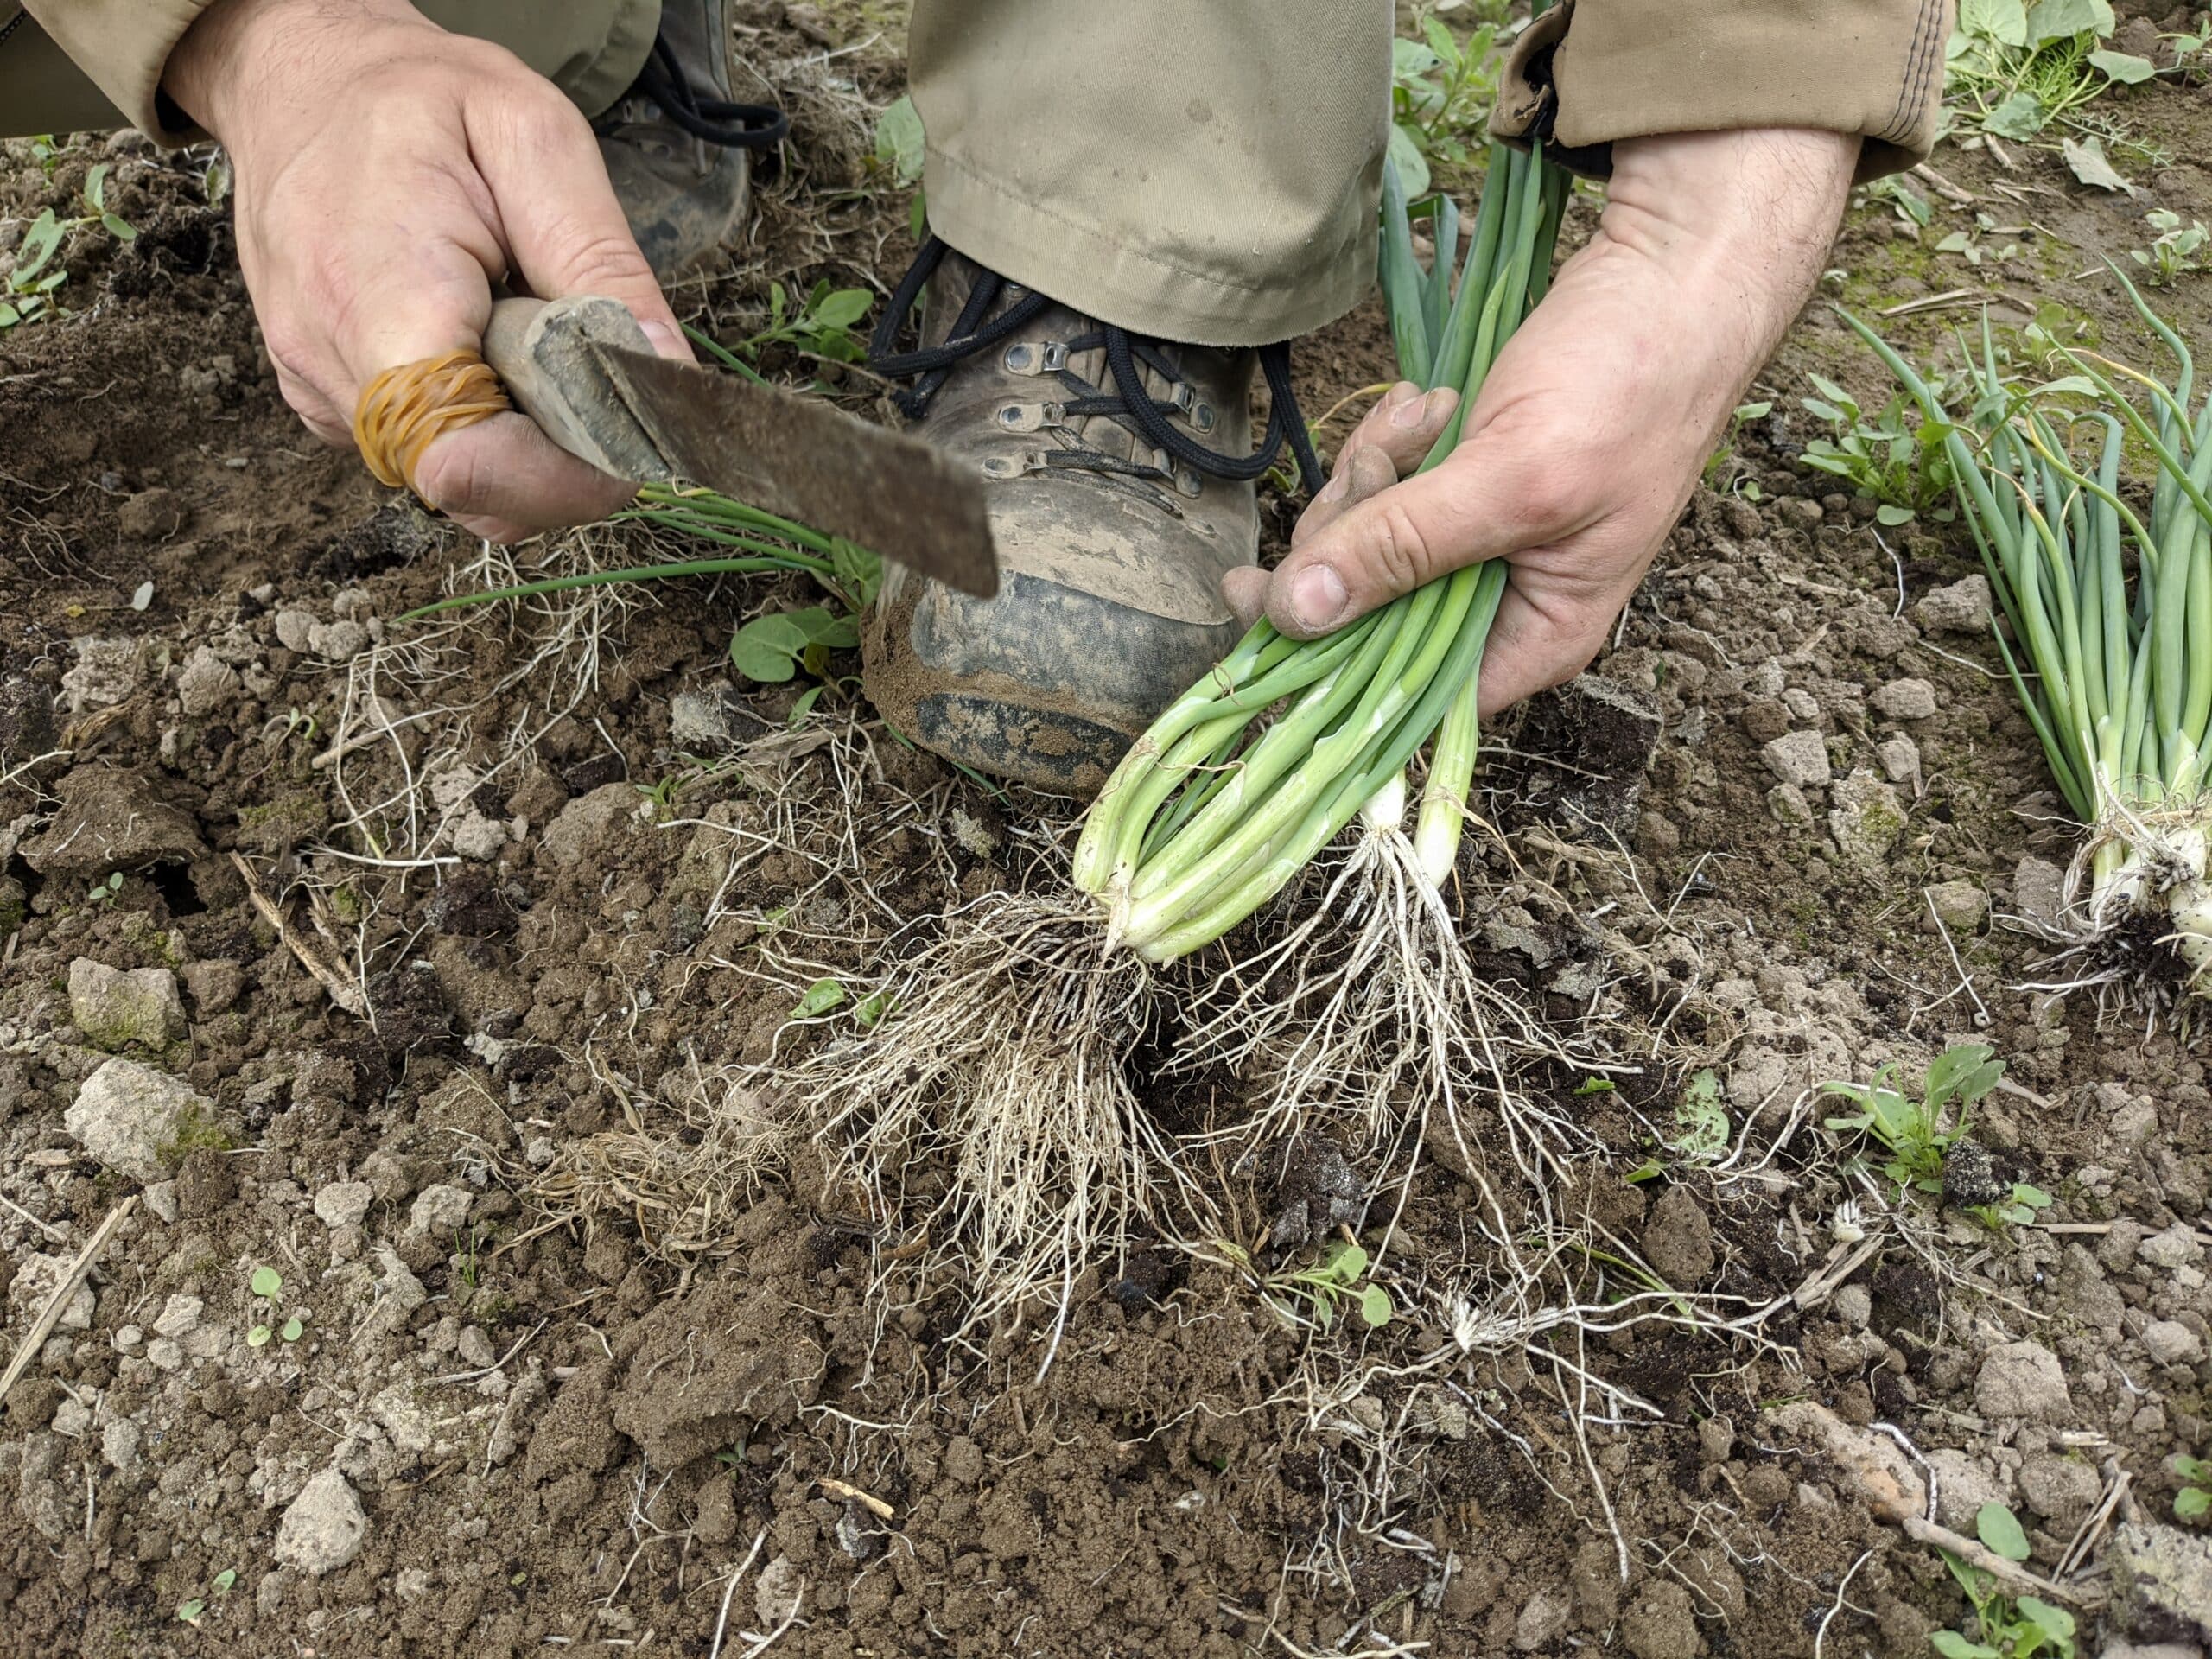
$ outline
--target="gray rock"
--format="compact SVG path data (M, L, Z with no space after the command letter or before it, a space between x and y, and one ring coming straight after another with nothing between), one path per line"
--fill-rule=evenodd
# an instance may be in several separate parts
M2190 1265L2203 1255L2203 1248L2186 1222L2177 1222L2164 1230L2147 1236L2136 1247L2139 1259L2156 1268L2171 1271Z
M1877 746L1877 757L1887 779L1896 784L1914 783L1916 788L1921 773L1922 761L1918 747L1911 738L1899 733L1885 739Z
M2202 1357L2205 1346L2196 1332L2177 1320L2158 1320L2145 1326L2140 1337L2146 1351L2155 1363L2164 1365L2190 1365Z
M2065 1376L2058 1358L2038 1343L2022 1341L1996 1346L1985 1356L1974 1387L1975 1408L1986 1417L2024 1419L2046 1422L2060 1421L2069 1412L2071 1402Z
M1535 1592L1522 1605L1516 1619L1512 1641L1516 1649L1531 1653L1547 1646L1566 1628L1573 1610L1569 1592L1560 1586L1548 1586Z
M1925 594L1913 607L1914 620L1929 632L1980 633L1990 629L1993 612L1993 595L1986 576L1977 574Z
M143 1190L143 1195L148 1209L163 1224L173 1224L180 1217L181 1207L175 1182L171 1179L149 1184Z
M2039 1452L2024 1459L2018 1477L2022 1495L2029 1505L2055 1528L2070 1533L2088 1515L2101 1496L2102 1483L2094 1469L2082 1460L2051 1452Z
M184 1350L178 1341L168 1338L156 1338L148 1344L146 1359L154 1368L165 1373L173 1373L181 1369L185 1362Z
M72 1020L93 1046L114 1052L134 1043L158 1050L187 1035L187 1019L175 973L165 968L119 969L84 957L72 962L67 978Z
M448 1185L435 1185L424 1187L413 1202L410 1214L410 1230L436 1234L456 1232L466 1224L473 1201L472 1195L465 1190Z
M365 1182L332 1182L317 1190L312 1205L318 1218L333 1230L359 1225L374 1198L373 1189Z
M1983 1504L2006 1502L2006 1489L1991 1467L1962 1450L1945 1447L1929 1452L1927 1459L1936 1481L1936 1518L1942 1525L1973 1536L1976 1517Z
M2113 1531L2106 1555L2116 1598L2112 1615L2125 1631L2145 1641L2202 1643L2212 1639L2212 1536L2190 1535L2167 1525L2127 1522Z
M76 1099L64 1113L64 1128L86 1152L109 1167L143 1182L159 1181L167 1172L162 1154L173 1150L181 1133L194 1122L212 1119L214 1105L177 1078L133 1060L118 1058L107 1060L81 1084Z
M245 990L245 973L239 963L226 959L207 959L188 963L181 971L181 982L202 1019L222 1014L235 1004Z
M101 1437L102 1456L106 1464L120 1471L129 1471L138 1465L142 1435L138 1425L126 1418L108 1422L103 1429Z
M410 1315L428 1300L428 1294L418 1278L388 1245L379 1246L377 1254L382 1270L382 1280L370 1313L362 1321L358 1332L358 1344L367 1348L404 1328Z
M344 619L327 625L318 624L308 630L308 644L311 652L327 662L336 664L348 662L369 645L372 637L368 629L357 621Z
M610 783L569 802L546 827L541 845L543 853L556 868L568 868L582 863L594 847L621 825L635 820L641 800L637 790L626 783Z
M2032 855L2024 855L2016 868L2013 880L2013 900L2020 912L2030 919L2055 928L2063 922L2065 874L2057 866Z
M1933 685L1923 678L1906 677L1887 683L1876 690L1870 699L1872 707L1882 715L1896 721L1916 721L1932 717L1937 711L1937 700Z
M310 651L313 632L320 624L313 612L296 608L285 608L278 611L274 620L274 630L280 644L289 650L303 654Z
M1987 895L1983 887L1970 880L1960 879L1933 884L1925 890L1937 918L1947 927L1961 933L1978 929L1987 912Z
M359 1551L368 1524L356 1492L338 1471L327 1468L309 1480L283 1514L272 1553L278 1562L318 1578L347 1565Z
M1847 1283L1836 1291L1832 1304L1835 1316L1852 1329L1865 1330L1871 1319L1871 1294L1865 1286Z
M463 812L450 826L449 841L455 855L480 863L496 858L509 839L505 825L473 810Z
M237 700L242 685L238 672L206 645L194 648L181 669L176 690L182 711L188 717L200 718L219 712Z
M204 1313L204 1302L200 1297L174 1293L167 1298L162 1313L155 1320L152 1328L157 1336L180 1340L200 1325Z
M1834 806L1828 817L1829 832L1844 858L1861 868L1873 870L1882 868L1906 823L1906 811L1894 788L1869 770L1858 769L1835 786Z
M1817 731L1798 730L1785 734L1765 744L1761 753L1767 765L1782 783L1802 790L1826 788L1833 776L1825 741Z
M41 1311L68 1275L70 1262L62 1257L35 1251L22 1259L9 1287L9 1297L26 1325ZM60 1318L59 1329L86 1330L92 1325L96 1300L89 1285L80 1282L69 1298Z
M1814 823L1814 812L1803 792L1796 785L1778 784L1767 792L1766 802L1770 814L1779 823L1787 826L1803 827Z

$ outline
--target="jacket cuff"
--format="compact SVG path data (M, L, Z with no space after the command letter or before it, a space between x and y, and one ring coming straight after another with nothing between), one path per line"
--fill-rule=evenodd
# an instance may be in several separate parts
M1566 0L1521 34L1509 56L1490 130L1502 139L1554 144L1562 162L1588 174L1609 172L1611 144L1619 139L1675 132L1774 127L1832 130L1861 135L1860 181L1907 168L1927 156L1936 133L1951 0L1706 0L1693 9L1662 0Z
M54 42L141 130L163 145L178 146L204 137L160 90L169 54L210 0L28 0L27 10Z

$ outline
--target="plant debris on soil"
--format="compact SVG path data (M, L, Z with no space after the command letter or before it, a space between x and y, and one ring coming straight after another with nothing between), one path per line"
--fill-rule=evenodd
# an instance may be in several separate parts
M820 599L797 576L590 588L397 620L443 595L671 556L634 524L487 550L315 447L282 404L238 277L219 168L129 134L4 152L0 226L73 200L95 162L135 241L73 232L58 315L0 334L0 1639L22 1655L1430 1655L1918 1656L1968 1611L1936 1543L1971 1544L1985 1503L2020 1517L2029 1576L2079 1618L2082 1653L2202 1653L2212 1636L2206 1534L2176 1520L2180 1458L2210 1456L2212 1116L2201 1034L2164 1008L2041 991L2069 831L1987 633L1988 593L1958 525L1893 523L1803 456L1809 372L1882 404L1885 378L1828 310L1841 301L1923 358L1945 350L1961 283L2014 328L2063 307L2080 339L2120 356L2148 349L2096 255L2147 244L2143 200L2080 185L2055 150L1947 149L1924 236L1877 196L1856 203L1810 308L1590 677L1538 699L1488 745L1452 903L1477 978L1483 1073L1446 1104L1379 1064L1362 1100L1270 1096L1218 1024L1221 959L1124 1001L1114 1109L1023 1212L1033 1229L1135 1170L1044 1276L1007 1282L976 1222L1005 1191L934 1125L810 1086L899 1020L900 969L1064 876L1069 804L1000 791L909 747L855 700L847 658L820 691L732 675L734 627ZM911 249L907 199L872 161L871 123L903 80L896 19L752 7L747 41L796 117L791 161L731 270L673 297L710 334L757 334L772 283L883 289ZM2006 1063L1957 1165L2051 1196L2029 1224L2002 1224L1881 1178L1815 1091L1973 1040ZM1299 348L1307 408L1390 377L1391 342L1375 300ZM2169 77L2124 91L2129 128L2174 158L2212 149L2212 102ZM1936 264L1936 232L1974 208L2035 222L2009 253ZM865 375L772 346L762 367L868 410ZM2128 165L2184 220L2212 211L2196 161ZM2212 287L2184 274L2158 300L2185 336L2212 339Z

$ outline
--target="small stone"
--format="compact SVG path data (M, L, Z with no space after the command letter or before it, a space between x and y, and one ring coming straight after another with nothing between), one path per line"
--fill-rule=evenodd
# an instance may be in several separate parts
M1984 575L1976 574L1925 594L1913 607L1914 620L1929 632L1980 633L1990 630L1993 603L1990 587Z
M22 1261L9 1287L10 1298L24 1316L26 1323L41 1311L68 1274L70 1262L59 1256L35 1251ZM94 1308L94 1296L89 1286L80 1282L71 1296L60 1319L60 1329L84 1330L91 1327Z
M181 970L183 986L203 1020L222 1014L236 1004L245 989L245 973L239 963L226 959L208 959L188 963Z
M89 958L79 957L72 963L67 978L72 1020L92 1044L114 1052L135 1043L156 1050L187 1034L187 1020L175 974L165 967L121 970Z
M1804 688L1792 686L1785 689L1781 695L1781 701L1794 720L1802 724L1811 726L1820 723L1822 711L1818 699Z
M65 1396L56 1405L50 1427L55 1433L72 1439L81 1436L90 1426L92 1419L91 1409L76 1399Z
M1802 790L1826 788L1833 776L1825 741L1816 730L1792 731L1767 743L1761 751L1767 766L1783 783Z
M157 1336L181 1339L200 1325L204 1313L204 1300L196 1296L177 1294L168 1296L162 1314L155 1321L153 1328Z
M2203 1248L2187 1223L2178 1221L2164 1230L2146 1236L2137 1247L2137 1257L2155 1268L2171 1272L2190 1264L2203 1255Z
M759 1573L754 1592L754 1610L760 1629L766 1631L779 1626L803 1605L804 1578L796 1563L780 1554Z
M421 1567L407 1567L400 1570L395 1578L394 1591L397 1598L404 1601L417 1600L429 1592L433 1584L429 1571Z
M729 712L722 698L723 683L718 683L701 689L680 690L670 700L670 745L679 751L704 755L728 747L732 741Z
M1922 760L1918 747L1912 739L1901 734L1886 738L1877 746L1876 753L1885 776L1893 783L1917 782L1921 773Z
M2071 1408L2065 1374L2057 1357L2038 1343L2023 1341L1996 1346L1985 1356L1974 1387L1975 1408L1985 1417L2023 1419L2047 1422L2062 1420Z
M365 1181L332 1182L317 1190L312 1205L316 1217L333 1230L360 1225L374 1198L373 1189Z
M495 1363L497 1357L487 1333L480 1325L469 1325L461 1332L457 1345L458 1357L467 1368L477 1370L487 1369Z
M1938 711L1935 688L1925 679L1909 677L1891 681L1877 689L1870 699L1872 707L1884 716L1897 721L1915 721L1929 718Z
M126 1325L115 1331L112 1341L118 1352L127 1352L141 1344L145 1339L143 1329L136 1325Z
M1534 1652L1547 1646L1565 1630L1573 1612L1572 1598L1563 1587L1550 1586L1539 1591L1522 1604L1516 1620L1512 1641L1516 1649L1523 1652Z
M144 1183L160 1180L166 1173L163 1153L173 1152L180 1135L194 1122L212 1119L214 1104L178 1079L133 1060L118 1058L106 1061L81 1084L77 1097L64 1113L64 1127L85 1150L109 1167Z
M354 1490L336 1469L327 1469L311 1478L287 1509L278 1528L272 1554L278 1562L319 1578L348 1564L359 1551L366 1529L366 1518Z
M1927 1461L1935 1478L1936 1495L1936 1517L1941 1525L1973 1535L1976 1517L1983 1504L2005 1502L2008 1493L1991 1467L1962 1450L1946 1447L1929 1450Z
M1796 785L1777 784L1767 792L1766 802L1770 816L1784 825L1796 827L1808 826L1814 822L1814 811L1804 794Z
M1691 1288L1701 1283L1716 1265L1709 1220L1694 1196L1687 1186L1669 1185L1655 1205L1643 1238L1644 1255L1652 1268L1672 1287Z
M426 1187L416 1197L410 1212L410 1230L420 1233L455 1233L467 1221L474 1198L466 1190L448 1185L435 1185Z
M569 802L546 827L540 846L544 857L556 868L566 869L581 864L621 825L635 820L641 800L637 790L625 782L605 784Z
M1726 1416L1714 1415L1703 1418L1697 1426L1700 1460L1708 1465L1726 1464L1732 1455L1736 1435L1732 1421Z
M1938 920L1947 927L1959 932L1970 932L1978 929L1987 912L1987 894L1983 887L1973 880L1962 879L1933 884L1924 891Z
M80 715L92 709L112 707L126 700L137 688L142 672L139 643L131 639L84 636L73 642L79 661L60 677L62 698L71 715Z
M462 813L451 825L448 837L454 852L461 857L479 863L494 859L508 842L508 832L503 824L472 809Z
M201 718L228 707L239 695L241 683L238 673L204 645L190 652L181 670L176 689L182 712L188 717Z
M1866 1287L1857 1284L1847 1284L1837 1290L1831 1305L1837 1318L1853 1330L1865 1330L1870 1322L1872 1312L1871 1295Z
M304 654L312 650L312 632L320 624L313 612L295 608L285 608L278 611L274 620L274 630L280 645L291 651Z
M183 1366L185 1357L182 1347L177 1341L168 1338L156 1338L148 1344L146 1359L154 1368L165 1373L174 1373Z
M309 629L308 649L325 661L335 664L348 662L369 645L372 637L367 628L359 622L343 619L327 625L318 624Z
M107 1464L119 1470L127 1471L137 1466L140 1456L141 1432L137 1424L128 1420L118 1420L109 1421L103 1429L101 1438L102 1457Z
M2057 927L2063 920L2065 907L2065 873L2056 865L2029 854L2019 860L2013 878L2013 901L2023 916L2050 927Z
M171 1179L148 1185L143 1190L143 1196L149 1211L164 1224L173 1224L180 1217L181 1207L176 1182Z
M2141 1334L2142 1344L2153 1362L2162 1365L2190 1365L2203 1356L2204 1344L2191 1328L2176 1320L2158 1320L2146 1325Z
M1864 768L1855 770L1835 788L1835 807L1827 817L1829 831L1843 857L1864 870L1882 868L1906 823L1906 810L1892 786Z
M2054 1527L2069 1533L2086 1517L2102 1494L2102 1483L2094 1469L2082 1460L2051 1452L2033 1453L2024 1460L2018 1477L2022 1495L2031 1508Z

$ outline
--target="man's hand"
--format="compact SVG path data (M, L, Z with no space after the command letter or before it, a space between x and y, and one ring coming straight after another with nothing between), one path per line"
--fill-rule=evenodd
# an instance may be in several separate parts
M1510 582L1481 669L1480 705L1485 715L1573 676L1593 657L1679 517L1732 410L1815 287L1848 194L1859 140L1822 131L1767 130L1661 137L1619 143L1599 232L1563 266L1547 296L1503 348L1478 397L1459 448L1434 469L1403 482L1450 415L1451 394L1434 393L1417 410L1404 386L1363 421L1338 457L1333 479L1301 518L1290 555L1274 572L1236 571L1224 584L1230 603L1249 620L1264 612L1285 632L1304 638L1328 631L1448 570L1492 556L1511 561Z
M240 263L285 399L321 439L346 447L359 390L379 371L480 342L497 280L547 299L589 291L625 302L664 355L689 358L681 331L628 231L587 122L557 90L500 48L440 30L403 0L215 0L176 46L164 79L169 97L229 148L235 169ZM500 540L606 516L632 491L561 452L525 416L508 413L442 437L424 454L415 480L424 498L474 532Z

